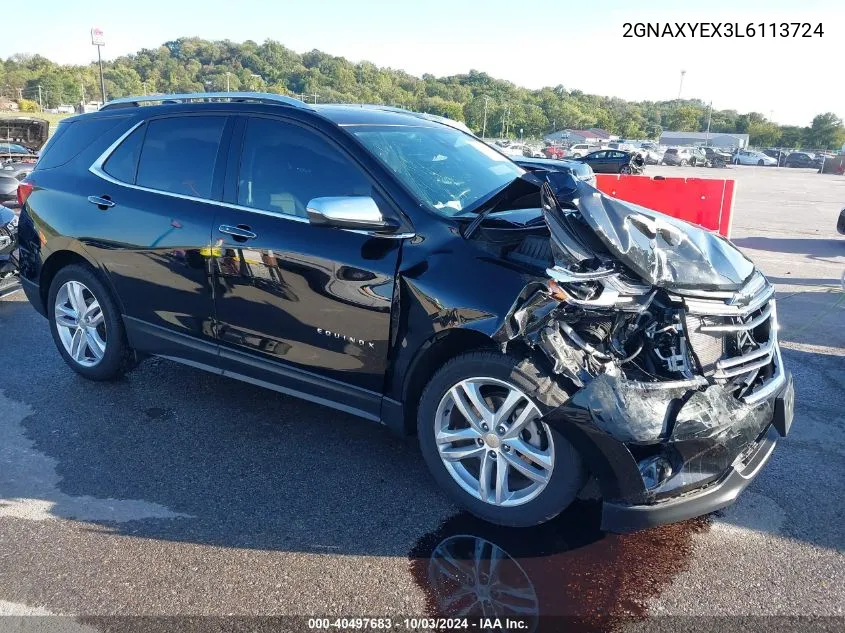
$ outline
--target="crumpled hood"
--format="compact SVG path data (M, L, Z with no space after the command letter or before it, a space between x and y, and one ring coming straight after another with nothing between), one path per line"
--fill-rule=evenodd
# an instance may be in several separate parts
M585 182L573 179L562 188L559 181L552 188L558 201L575 207L609 252L645 282L664 288L733 291L740 289L754 271L754 264L727 240L703 228L643 207L607 196ZM550 229L554 235L555 226L552 222Z
M47 141L49 136L49 124L46 120L30 117L15 116L0 118L0 142L7 142L19 144L34 152L39 151Z

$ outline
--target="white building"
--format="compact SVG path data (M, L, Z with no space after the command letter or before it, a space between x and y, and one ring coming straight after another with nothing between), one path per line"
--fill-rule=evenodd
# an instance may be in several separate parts
M749 134L712 132L708 133L704 132L686 132L664 131L661 135L659 142L661 145L678 146L692 146L707 145L715 147L721 147L744 148L748 146L749 142Z

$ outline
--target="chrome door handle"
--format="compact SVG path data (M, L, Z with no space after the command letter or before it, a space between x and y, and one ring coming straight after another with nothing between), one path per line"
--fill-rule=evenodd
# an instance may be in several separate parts
M221 225L218 230L222 233L232 235L237 239L244 240L257 238L257 234L248 229L250 227L239 226Z
M101 208L109 208L115 206L115 202L109 198L105 197L92 196L88 196L87 200L91 203L96 205Z

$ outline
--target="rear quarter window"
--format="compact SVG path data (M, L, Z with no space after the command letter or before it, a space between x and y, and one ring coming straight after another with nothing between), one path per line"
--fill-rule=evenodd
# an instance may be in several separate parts
M125 138L109 157L103 166L103 171L119 181L131 184L135 184L137 169L145 132L146 125L141 125Z
M37 169L49 169L61 166L67 163L104 134L127 118L123 117L93 117L89 119L81 118L61 123L51 139L43 149L37 164Z

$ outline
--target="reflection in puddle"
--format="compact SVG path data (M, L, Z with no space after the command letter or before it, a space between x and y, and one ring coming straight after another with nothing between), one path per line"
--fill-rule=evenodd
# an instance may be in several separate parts
M443 617L494 618L519 618L530 625L525 631L565 630L590 632L608 630L626 620L645 619L648 600L658 595L677 573L686 568L692 550L692 535L708 528L707 519L698 519L627 535L603 533L598 529L600 508L598 503L577 502L557 519L535 528L517 529L493 526L464 513L447 520L438 530L423 537L410 554L412 572L416 581L426 592L430 615Z

